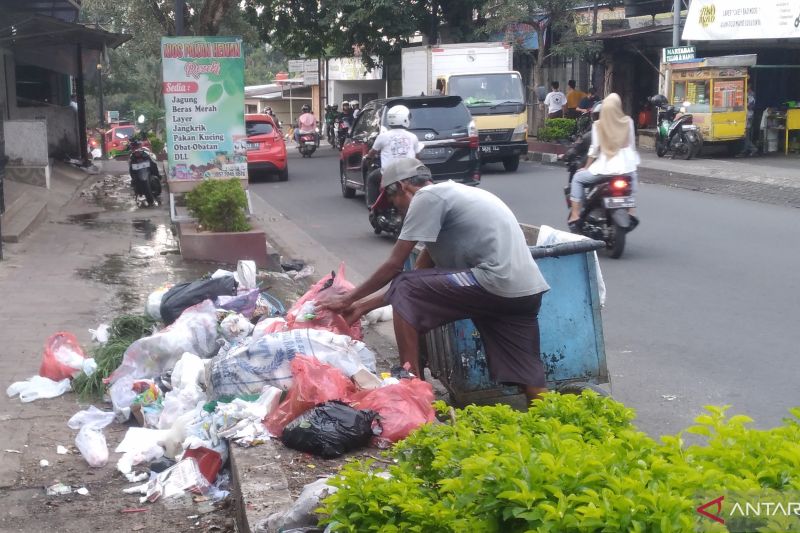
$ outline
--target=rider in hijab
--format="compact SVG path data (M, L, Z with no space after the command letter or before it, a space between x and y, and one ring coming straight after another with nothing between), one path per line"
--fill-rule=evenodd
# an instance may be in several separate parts
M571 185L571 210L568 221L571 228L580 218L581 204L585 196L585 187L601 181L608 175L627 175L632 177L632 189L635 194L638 187L637 167L640 161L635 145L634 121L623 112L619 94L611 93L602 102L599 119L592 125L591 143L585 168L574 175ZM637 219L632 215L634 225L638 223Z

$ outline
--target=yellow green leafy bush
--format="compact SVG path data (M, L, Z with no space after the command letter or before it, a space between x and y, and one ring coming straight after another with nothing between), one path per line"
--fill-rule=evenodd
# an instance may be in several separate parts
M680 434L655 441L633 426L634 412L617 402L589 391L580 396L549 394L524 414L507 406L471 407L456 412L455 421L422 427L387 453L394 463L379 475L385 464L367 460L348 463L331 483L339 490L325 499L319 511L333 531L432 532L636 532L723 531L727 527L699 515L695 509L714 494L779 494L800 489L800 408L791 410L795 417L768 431L748 428L748 416L726 417L724 408L710 406L685 433L696 434L703 444L685 445ZM785 517L773 516L726 524L752 531L785 531ZM447 408L440 403L436 406L443 414Z

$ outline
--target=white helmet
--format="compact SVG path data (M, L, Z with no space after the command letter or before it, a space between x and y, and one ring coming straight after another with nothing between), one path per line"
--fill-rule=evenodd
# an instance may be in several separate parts
M351 107L359 107L360 105L359 101L357 100L352 100L350 103Z
M407 129L410 125L410 120L411 114L409 109L403 105L397 105L390 108L387 114L387 125L391 127L395 127L399 126Z

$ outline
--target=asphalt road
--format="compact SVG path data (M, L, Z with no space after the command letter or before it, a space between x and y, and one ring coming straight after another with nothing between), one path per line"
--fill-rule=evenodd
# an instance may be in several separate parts
M637 410L639 427L654 435L676 432L688 426L704 405L733 405L731 412L750 414L760 428L778 425L790 407L800 405L800 370L798 318L800 286L800 250L796 230L800 225L800 209L770 204L767 192L762 202L750 190L747 199L643 183L639 195L639 212L642 224L631 234L622 260L600 259L608 294L603 316L606 350L614 397ZM293 149L288 183L253 183L252 190L364 277L388 255L392 240L372 234L362 196L344 200L339 190L337 152L324 145L311 159L301 159ZM512 208L521 222L565 228L566 208L561 190L567 177L563 168L523 162L518 173L506 174L498 164L485 167L481 186L498 195Z

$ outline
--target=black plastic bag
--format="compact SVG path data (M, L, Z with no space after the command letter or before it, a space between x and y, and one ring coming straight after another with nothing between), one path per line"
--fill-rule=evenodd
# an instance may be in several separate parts
M331 401L320 405L304 413L287 425L284 430L281 439L286 446L301 451L314 454L326 458L333 458L338 457L351 450L365 446L373 435L372 422L377 415L374 411L357 410L341 402Z
M207 299L214 301L218 296L227 295L236 295L236 282L233 276L224 276L215 279L201 280L179 284L174 286L165 293L161 300L160 311L162 319L166 325L172 324L181 314L184 310Z

